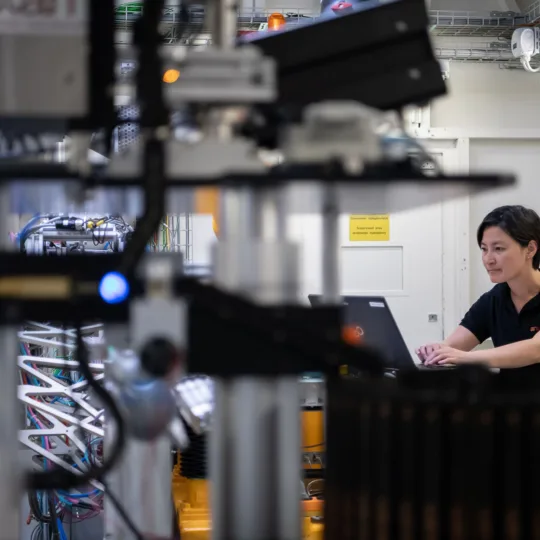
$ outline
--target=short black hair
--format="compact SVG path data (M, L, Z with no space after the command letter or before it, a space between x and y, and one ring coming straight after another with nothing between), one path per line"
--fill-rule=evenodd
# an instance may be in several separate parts
M477 233L477 241L479 246L481 246L485 230L491 227L498 227L523 247L527 247L531 241L535 241L538 247L537 251L532 260L533 268L540 269L540 217L534 210L518 205L508 205L499 207L490 212L484 219L478 228Z

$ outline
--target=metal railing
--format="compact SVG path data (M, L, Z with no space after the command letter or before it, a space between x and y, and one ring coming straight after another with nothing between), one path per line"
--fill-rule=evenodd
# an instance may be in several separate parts
M536 0L530 7L527 12L527 18L529 23L535 22L539 20L540 18L540 0Z
M484 44L477 44L466 46L450 47L446 46L442 47L435 46L434 51L437 58L447 60L471 61L492 62L505 62L514 61L515 59L509 47L495 47L489 42Z
M443 26L456 26L505 27L503 28L512 27L518 24L517 19L521 22L525 22L525 16L519 17L495 17L484 15L480 13L471 11L430 10L429 15L430 21L432 25Z
M306 19L311 20L317 18L320 14L309 9L304 9L287 6L270 9L254 6L255 7L239 9L237 13L238 18L248 22L258 23L267 21L269 15L273 13L281 13L289 19ZM132 5L120 5L115 10L115 16L117 24L131 25L142 13L143 9L142 4L139 9L134 9ZM175 24L185 21L180 17L180 6L169 6L163 10L162 23ZM204 10L201 5L200 9L195 8L189 11L189 21L196 23L201 22L204 18Z
M441 36L476 37L510 37L514 28L540 17L540 0L536 0L527 14L500 13L496 12L482 13L471 11L429 10L430 29L433 34ZM270 8L255 6L249 7L243 7L237 13L238 23L241 28L252 28L266 22L272 13L281 13L286 17L287 25L306 24L316 20L320 17L320 13L311 9L286 6ZM135 6L131 4L121 5L116 8L116 21L119 29L129 29L135 20L139 17L143 10L142 3ZM180 6L169 6L163 10L162 24L174 29L179 23L186 24L185 20L180 18ZM188 13L188 24L201 26L204 21L204 6L191 6Z
M517 16L493 16L472 11L429 10L429 17L432 26L445 27L485 27L508 28L525 23L535 17L540 17L540 0L536 1L527 15ZM240 21L253 24L265 22L271 13L281 13L286 16L289 22L305 20L307 22L318 18L320 13L311 9L286 6L271 8L254 6L240 9L237 14ZM143 10L143 6L135 8L131 4L118 6L115 11L117 24L129 25L140 16ZM172 24L180 23L180 6L168 6L163 11L162 22ZM201 22L204 18L204 8L194 6L189 11L190 22Z

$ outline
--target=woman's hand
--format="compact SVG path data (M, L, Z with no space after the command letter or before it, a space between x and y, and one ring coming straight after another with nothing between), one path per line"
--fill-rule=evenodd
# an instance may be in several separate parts
M426 365L454 365L459 364L472 363L472 359L469 352L464 351L443 345L432 351L426 359L424 363Z
M422 363L426 363L427 360L434 351L441 349L445 345L442 343L431 343L422 346L415 351L417 355Z

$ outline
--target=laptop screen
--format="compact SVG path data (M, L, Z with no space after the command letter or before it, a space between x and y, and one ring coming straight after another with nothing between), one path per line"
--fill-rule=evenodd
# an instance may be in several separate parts
M384 357L387 367L391 369L409 369L414 368L414 362L385 299L381 297L351 296L346 296L342 298L344 303L343 316L343 325L355 328L363 343L376 350ZM317 295L309 295L309 300L313 308L321 304L321 297Z

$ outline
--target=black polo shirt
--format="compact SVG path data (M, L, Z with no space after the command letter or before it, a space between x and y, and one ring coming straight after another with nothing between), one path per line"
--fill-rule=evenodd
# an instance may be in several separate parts
M482 344L486 339L491 338L495 347L502 346L532 338L540 329L540 294L531 299L518 314L512 300L509 286L504 283L495 286L488 292L481 296L473 305L462 320L461 325L473 333ZM540 390L540 363L522 368L501 370L498 378L501 388L510 390L529 389L535 389Z

